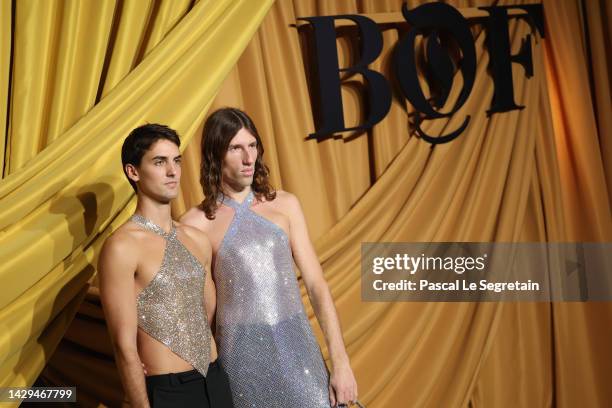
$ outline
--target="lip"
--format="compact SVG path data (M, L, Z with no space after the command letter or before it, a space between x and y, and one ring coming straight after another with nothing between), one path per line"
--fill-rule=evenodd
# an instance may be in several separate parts
M242 170L241 173L242 174L246 176L250 176L254 174L254 169L245 169L247 170Z
M168 186L174 187L178 185L178 182L176 181L172 181L168 182L164 184Z

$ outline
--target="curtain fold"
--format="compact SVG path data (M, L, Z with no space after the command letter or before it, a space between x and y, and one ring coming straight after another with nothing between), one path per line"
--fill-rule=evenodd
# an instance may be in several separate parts
M564 2L560 8L556 2L545 3L547 31L550 40L545 43L547 70L555 139L557 148L562 184L562 196L566 214L566 224L572 240L612 241L612 231L610 227L611 212L596 121L589 84L588 55L583 42L578 40L584 34L581 30L581 6L579 1ZM604 134L605 139L610 137Z
M591 84L594 110L596 115L599 139L606 179L610 206L612 206L612 118L609 114L612 110L612 83L610 79L612 75L612 59L609 50L612 45L612 31L608 22L612 20L612 5L609 1L601 0L585 0L581 2L585 15L587 30L586 35L588 40L590 63Z
M71 2L63 3L55 1L43 2L25 0L15 3L15 39L14 43L13 82L19 85L12 96L10 115L11 130L7 139L11 152L5 174L11 174L22 167L61 134L79 118L92 108L95 103L98 81L103 65L115 4L111 1L99 2Z
M0 180L1 180L7 161L6 159L9 155L10 151L6 145L6 135L8 131L8 125L7 116L9 104L9 96L11 84L11 59L13 34L12 30L13 24L13 17L11 4L8 2L0 2L0 62L0 92L0 132L2 132L0 139Z
M598 128L595 114L598 101L593 99L589 82L590 72L598 80L595 92L599 95L609 94L609 76L603 80L600 67L589 63L587 46L610 41L608 37L593 37L591 33L582 31L582 2L577 0L560 3L544 1L548 41L545 45L548 87L550 94L552 120L561 176L561 197L565 211L565 222L568 241L612 241L612 234L610 204L604 165L610 161L609 147L605 144L610 138L610 133L602 133L606 126ZM606 386L608 374L612 369L612 353L609 347L603 347L599 339L609 338L612 318L612 308L609 303L590 303L584 304L558 303L552 307L552 320L555 403L559 406L573 406L577 405L606 406L612 401L612 391ZM595 0L584 3L592 13L599 5ZM580 373L580 384L575 384L575 373Z
M175 218L203 199L199 184L201 128L206 111L229 105L243 108L256 120L274 185L299 196L341 320L348 352L358 380L361 400L371 407L406 406L514 407L519 406L608 406L612 400L612 392L606 384L612 364L611 304L533 303L374 303L361 301L360 250L361 242L478 241L519 242L611 241L612 235L610 208L610 135L608 123L610 57L605 53L610 31L603 23L611 8L603 1L584 2L586 25L581 24L582 1L544 2L546 37L532 36L534 77L527 79L521 66L512 64L515 100L526 109L486 116L494 94L483 28L472 26L478 60L476 81L467 102L452 118L424 122L424 131L435 136L457 128L468 114L472 117L466 132L450 143L433 147L416 136L412 123L414 110L395 89L390 114L369 132L337 135L322 142L305 139L314 129L308 68L311 56L306 35L295 27L298 17L355 13L401 20L401 0L367 1L284 0L260 2L201 1L194 5L188 2L122 2L91 5L102 17L81 35L97 34L97 57L78 80L93 84L75 96L56 73L42 87L24 88L12 77L13 104L34 98L45 113L32 124L36 137L27 137L24 128L12 128L16 110L9 115L8 163L14 163L11 148L21 143L30 156L9 169L0 185L0 321L5 329L0 336L0 376L6 384L31 383L62 338L39 380L46 384L77 385L80 404L118 406L123 398L95 284L95 258L104 239L132 213L135 202L120 169L118 148L128 130L144 121L160 121L178 129L185 143L181 196L172 204ZM347 125L359 123L367 111L362 101L364 80L356 75L342 91ZM393 48L407 26L383 26L384 50L371 67L392 79ZM57 26L80 21L90 8L63 8L50 3L49 30L59 33L77 29ZM350 27L344 27L337 42L341 66L351 63L356 45ZM531 29L525 21L511 19L509 31L513 54ZM491 1L461 0L447 2L467 16L477 16L477 6L492 5ZM463 85L457 77L443 111L448 111ZM323 338L303 289L303 297L317 337ZM17 8L15 40L24 41L22 23ZM82 39L70 36L71 49L78 50ZM589 73L593 74L594 92L589 88ZM408 1L409 9L426 1ZM64 45L58 33L53 46ZM88 281L92 284L81 304ZM508 0L504 4L531 3ZM56 133L48 136L49 123Z

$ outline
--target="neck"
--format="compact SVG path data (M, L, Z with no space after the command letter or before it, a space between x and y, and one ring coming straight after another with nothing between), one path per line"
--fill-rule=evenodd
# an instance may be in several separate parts
M227 184L222 184L223 194L224 194L233 200L239 203L243 202L247 196L252 190L250 185L242 188L238 187L233 187Z
M162 203L155 201L148 197L138 194L138 201L135 213L141 215L154 223L168 233L172 228L171 208L170 203Z

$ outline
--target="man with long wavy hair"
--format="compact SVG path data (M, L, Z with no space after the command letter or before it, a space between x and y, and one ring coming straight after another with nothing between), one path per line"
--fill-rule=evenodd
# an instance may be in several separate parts
M181 222L199 229L208 234L212 245L214 260L213 275L217 290L216 336L221 364L228 371L235 407L281 407L300 406L312 408L349 404L357 399L357 386L344 345L339 322L328 286L309 237L303 212L296 197L284 191L274 191L269 182L269 171L263 161L264 148L254 123L243 111L233 108L224 108L213 113L205 123L202 142L201 184L206 197L200 206L192 208L181 218ZM294 261L299 268L317 318L322 328L330 354L332 369L329 375L303 306L293 265Z

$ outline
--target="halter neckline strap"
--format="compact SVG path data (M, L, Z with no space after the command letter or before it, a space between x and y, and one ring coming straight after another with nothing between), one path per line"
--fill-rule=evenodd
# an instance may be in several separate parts
M254 200L254 195L252 191L249 192L245 198L242 203L239 203L230 197L226 195L222 194L219 200L219 202L227 205L231 207L236 210L250 207Z
M176 228L173 221L172 223L170 232L166 232L159 226L152 221L143 216L139 214L135 214L129 219L134 222L140 226L161 236L164 238L168 239L176 236Z

